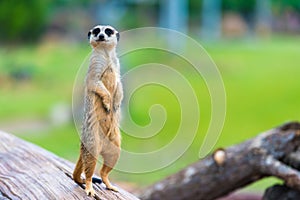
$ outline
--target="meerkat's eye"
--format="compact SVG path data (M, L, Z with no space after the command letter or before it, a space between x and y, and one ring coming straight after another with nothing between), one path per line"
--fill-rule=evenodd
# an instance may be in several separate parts
M98 35L100 32L100 28L96 28L92 31L93 35L96 35L94 36Z
M111 28L107 28L105 29L105 33L109 38L113 33L114 35L114 30L110 29Z

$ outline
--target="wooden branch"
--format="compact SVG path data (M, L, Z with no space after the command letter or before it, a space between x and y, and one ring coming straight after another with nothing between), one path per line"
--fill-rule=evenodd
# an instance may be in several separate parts
M76 184L72 179L72 173L75 165L41 148L17 138L9 134L0 131L0 199L49 199L64 199L68 200L75 199L95 199L87 196L83 188L84 186ZM118 193L105 189L105 186L98 184L93 184L96 194L96 199L107 199L109 200L116 199L120 200L139 199L125 191L120 188L120 192Z
M287 186L283 184L284 185L281 185L277 184L273 186L268 188L265 192L263 198L263 200L268 200L287 199L300 199L300 190L297 190ZM297 151L294 152L290 154L286 157L284 158L284 162L295 169L300 170L300 147L298 147Z
M162 199L166 200L170 199L174 200L179 199L195 199L212 200L228 194L233 191L238 189L267 176L274 176L283 179L286 185L300 191L300 174L298 170L289 166L285 159L295 152L300 144L300 123L293 122L271 130L261 134L255 138L235 146L230 147L224 150L220 149L215 153L196 163L191 165L177 173L157 183L143 191L140 195L141 199L148 199L157 200Z

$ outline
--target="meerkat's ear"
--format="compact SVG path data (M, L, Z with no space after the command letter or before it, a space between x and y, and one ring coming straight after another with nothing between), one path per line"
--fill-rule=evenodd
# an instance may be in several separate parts
M88 40L89 40L91 35L91 31L89 31L88 34Z
M120 37L120 36L119 32L116 33L117 41L119 41Z

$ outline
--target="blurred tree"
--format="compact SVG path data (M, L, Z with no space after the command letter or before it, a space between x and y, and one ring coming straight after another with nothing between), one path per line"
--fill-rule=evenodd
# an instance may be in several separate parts
M281 11L287 8L287 7L289 8L297 11L300 12L300 1L298 0L272 0L273 6L279 8Z
M248 25L253 28L253 27L255 24L255 19L254 21L256 5L256 0L249 0L245 1L235 0L222 0L222 10L226 12L232 12L237 14L243 17L243 19L247 21ZM260 0L263 1L265 0Z
M219 38L221 34L221 5L222 1L220 0L203 0L202 8L201 35L204 39L212 39Z
M271 29L272 15L271 4L271 0L256 0L256 28L258 33L260 34L264 34L269 33Z
M188 1L186 0L163 0L165 1L160 1L160 25L163 27L167 28L172 29L186 33L188 24L187 25L188 19Z
M125 2L116 0L109 0L111 1L107 1L101 2L101 1L94 3L95 13L95 17L97 22L101 23L116 24L123 18L126 12L126 7ZM118 15L114 14L117 13L118 13ZM105 17L105 18L103 17L104 15Z
M239 1L241 0L222 0L222 9L227 11L231 11L240 13L244 15L248 15L249 13L254 11L255 5L255 0ZM265 0L260 0L263 1Z
M26 0L21 1L15 0L0 0L0 25L1 23L0 37L3 42L23 42L34 41L40 36L45 25L46 18L47 14L47 7L48 3L47 1L31 0Z

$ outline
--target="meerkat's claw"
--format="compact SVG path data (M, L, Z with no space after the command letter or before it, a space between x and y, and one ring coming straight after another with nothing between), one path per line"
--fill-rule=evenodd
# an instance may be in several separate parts
M110 108L105 108L105 111L108 113L110 113Z
M90 196L94 197L95 196L95 192L93 188L86 188L85 191L88 196Z
M104 108L107 113L111 112L110 111L110 105L108 104L103 103Z
M110 186L106 188L109 190L113 190L111 191L118 192L119 191L117 187L114 186Z
M106 112L109 113L111 109L111 104L110 106L112 99L111 101L111 97L109 93L108 95L104 96L102 100L103 106Z

